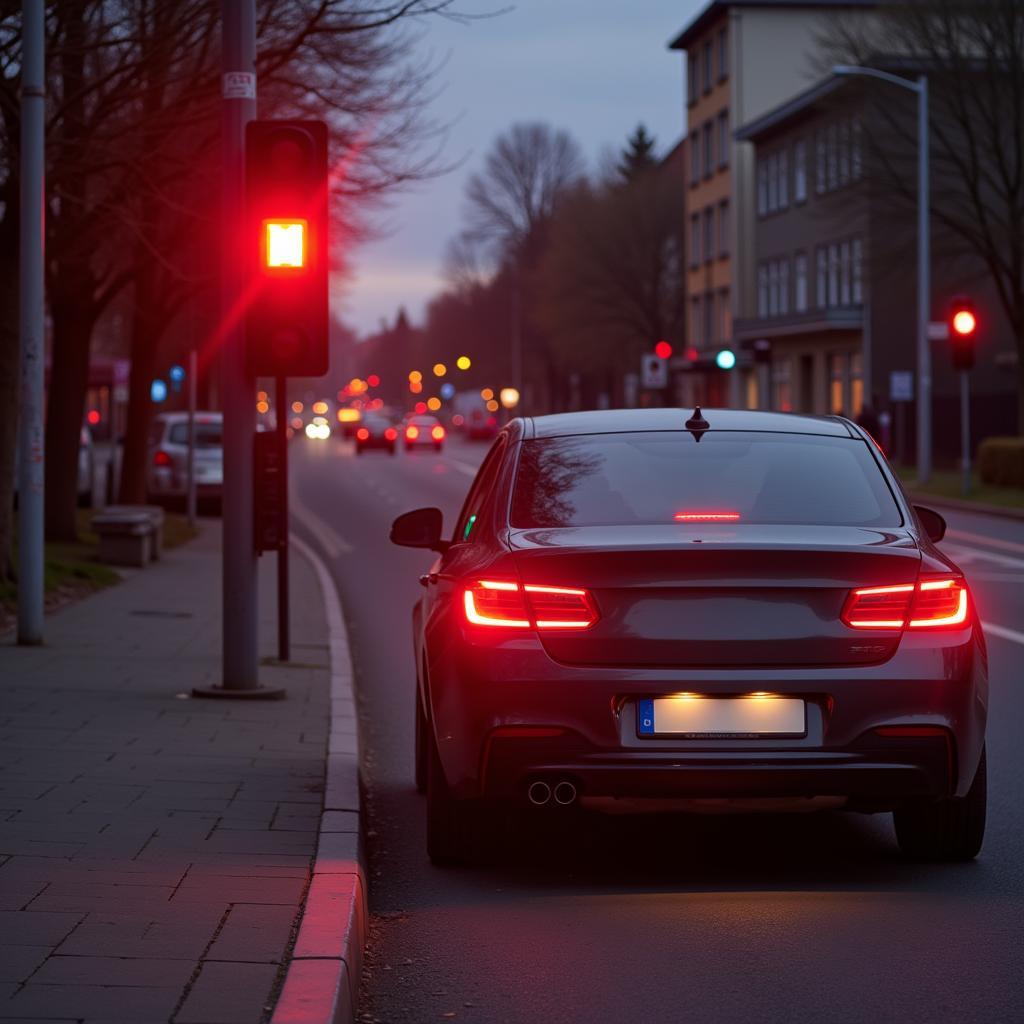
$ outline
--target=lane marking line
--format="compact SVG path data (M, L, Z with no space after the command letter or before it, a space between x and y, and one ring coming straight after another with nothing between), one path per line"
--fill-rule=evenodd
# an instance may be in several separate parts
M1018 543L958 529L952 528L947 530L946 536L956 539L961 538L966 541L1014 552L1024 555L1024 543Z
M454 459L448 458L448 463L461 472L472 477L476 476L480 466L474 467Z
M1024 645L1024 633L1011 629L986 622L982 622L982 627L987 634L1022 645Z
M331 527L318 516L305 506L293 502L290 508L290 512L318 541L329 558L333 560L343 554L349 554L355 549L346 541Z

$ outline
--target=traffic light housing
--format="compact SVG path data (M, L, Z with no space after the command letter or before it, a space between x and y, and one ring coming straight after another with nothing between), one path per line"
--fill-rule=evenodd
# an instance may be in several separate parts
M950 302L948 319L950 347L953 366L956 370L965 371L970 370L975 365L978 318L973 301L965 296L957 296Z
M245 312L247 360L249 372L257 376L320 376L328 372L328 180L327 128L324 122L308 120L250 121L246 127L246 258L251 260L251 286Z

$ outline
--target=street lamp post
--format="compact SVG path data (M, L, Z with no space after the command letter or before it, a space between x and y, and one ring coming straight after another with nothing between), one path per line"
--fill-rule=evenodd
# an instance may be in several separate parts
M918 96L918 233L917 374L918 378L917 399L917 474L919 482L926 483L930 476L932 460L931 389L931 360L928 332L930 317L929 153L928 79L922 74L914 81L873 68L845 65L839 65L832 68L835 75L858 75L875 78L910 90Z

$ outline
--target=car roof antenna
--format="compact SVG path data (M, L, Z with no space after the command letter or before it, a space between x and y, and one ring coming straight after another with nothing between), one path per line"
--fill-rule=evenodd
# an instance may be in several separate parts
M685 426L688 431L694 436L695 441L699 443L704 432L710 429L710 424L703 416L700 406L697 405L691 418L686 421Z

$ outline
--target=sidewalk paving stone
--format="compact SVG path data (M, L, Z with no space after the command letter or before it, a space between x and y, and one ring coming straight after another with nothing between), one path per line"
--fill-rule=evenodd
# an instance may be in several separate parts
M275 564L271 555L260 566L261 682L287 688L285 702L202 701L189 697L194 686L217 684L220 671L220 525L206 522L199 538L143 571L47 619L44 648L16 648L9 637L0 639L0 1022L86 1021L90 1024L259 1024L273 994L310 879L326 787L326 751L331 712L326 624L314 569L299 556L292 559L292 628L295 665L276 664Z

